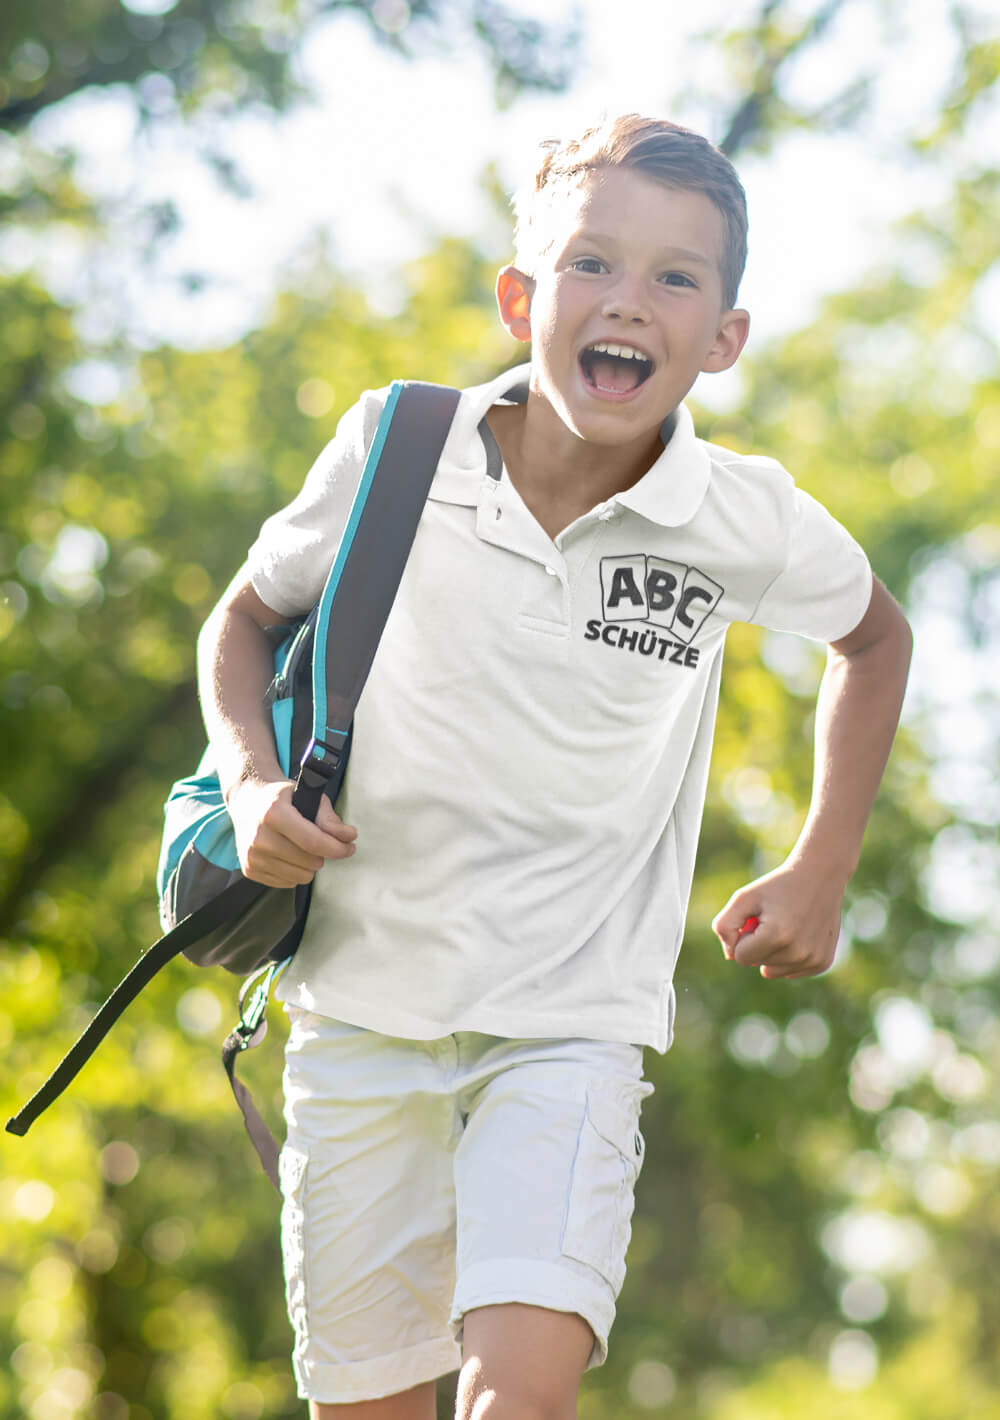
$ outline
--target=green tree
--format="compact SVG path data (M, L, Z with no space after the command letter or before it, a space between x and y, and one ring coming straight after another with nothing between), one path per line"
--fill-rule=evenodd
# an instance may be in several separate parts
M482 50L493 71L498 99L508 100L521 89L558 90L566 86L576 57L580 31L575 23L544 25L498 0L463 0L458 8L430 0L276 0L252 7L229 0L93 0L69 10L57 3L32 4L11 0L0 23L0 52L5 58L0 99L0 128L17 132L49 106L90 87L135 86L147 118L155 120L159 107L141 81L164 74L186 112L224 96L235 110L262 102L278 110L305 95L293 61L310 26L329 17L352 16L367 26L380 42L412 58L430 46L440 49L470 42Z

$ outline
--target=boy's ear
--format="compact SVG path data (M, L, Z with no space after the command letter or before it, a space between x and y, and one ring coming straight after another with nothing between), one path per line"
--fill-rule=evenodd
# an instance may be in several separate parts
M704 372L720 372L734 365L746 342L749 333L750 317L746 310L735 308L724 313L714 341L701 368Z
M535 286L534 279L513 265L507 265L497 274L496 295L500 318L507 331L517 340L527 342L531 340L530 317L531 302Z

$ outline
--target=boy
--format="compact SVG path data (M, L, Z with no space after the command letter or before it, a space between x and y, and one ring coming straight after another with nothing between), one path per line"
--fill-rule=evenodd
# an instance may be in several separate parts
M567 1420L584 1370L603 1361L624 1265L635 1182L641 1165L642 1046L667 1050L673 1022L672 977L694 864L726 626L741 619L827 641L831 648L818 702L813 803L797 844L783 866L735 894L713 924L728 957L773 979L814 975L832 964L842 901L897 723L909 659L909 628L855 541L771 460L745 457L699 442L682 401L699 374L732 367L747 337L749 315L734 305L747 243L744 193L727 159L691 131L629 115L548 150L533 192L519 200L517 257L496 283L500 318L514 339L532 342L532 363L464 393L360 707L339 815L327 803L314 826L292 809L261 700L271 672L266 627L314 604L334 555L384 395L368 393L345 417L293 503L270 520L201 636L201 694L245 872L268 884L316 881L306 936L281 986L291 1021L285 1081L288 1136L282 1156L284 1258L298 1382L315 1419L433 1420L435 1378L460 1365L457 1420Z

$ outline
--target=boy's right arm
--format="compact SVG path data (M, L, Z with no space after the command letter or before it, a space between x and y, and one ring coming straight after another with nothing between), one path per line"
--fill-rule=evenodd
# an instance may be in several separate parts
M198 681L202 710L225 803L232 819L241 869L246 877L271 886L286 887L309 882L325 861L353 855L356 829L344 824L325 797L314 824L291 805L294 784L282 771L276 752L270 714L263 699L273 674L273 650L266 628L286 619L259 599L244 566L231 583L203 627L198 639Z

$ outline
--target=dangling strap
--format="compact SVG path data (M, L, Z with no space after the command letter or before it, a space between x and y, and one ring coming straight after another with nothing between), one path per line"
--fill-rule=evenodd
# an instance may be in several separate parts
M234 921L269 889L263 885L241 877L209 902L186 917L147 950L109 996L56 1068L35 1094L6 1124L6 1131L22 1137L37 1117L66 1089L123 1012L159 970L182 951L225 922Z
M241 1053L260 1044L267 1034L266 1010L272 985L291 959L290 957L279 963L272 963L248 977L239 994L240 1019L225 1041L222 1050L222 1061L235 1098L243 1116L245 1127L265 1171L276 1190L280 1191L278 1168L279 1145L259 1112L248 1089L235 1075L236 1060Z

